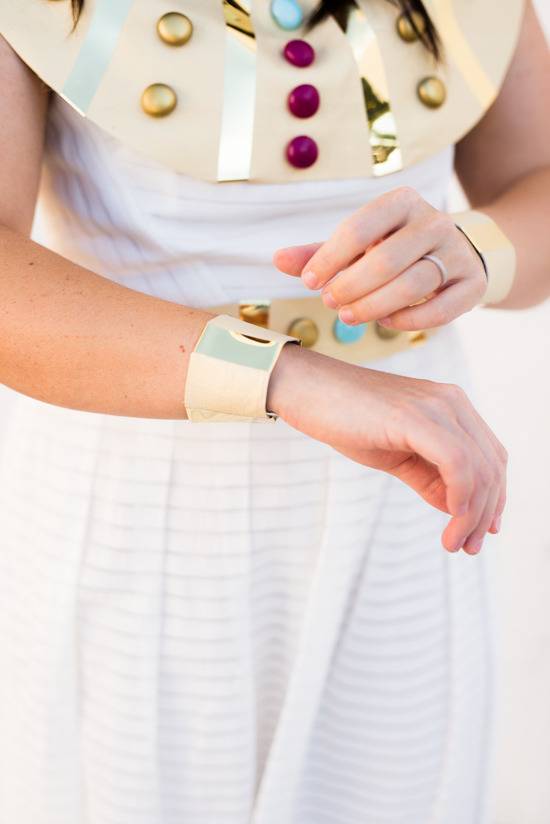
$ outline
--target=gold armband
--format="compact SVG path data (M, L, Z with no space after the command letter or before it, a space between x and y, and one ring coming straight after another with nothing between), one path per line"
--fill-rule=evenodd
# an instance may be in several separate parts
M468 239L480 257L484 266L488 284L485 292L480 302L484 304L497 303L504 299L510 291L513 283L516 271L516 252L514 246L492 218L481 212L472 210L453 215L453 219L456 225Z
M184 403L189 421L198 422L247 421L275 421L278 415L265 409L269 378L284 345L289 342L302 343L298 338L267 329L228 315L221 314L209 320L205 326L190 357L184 396Z

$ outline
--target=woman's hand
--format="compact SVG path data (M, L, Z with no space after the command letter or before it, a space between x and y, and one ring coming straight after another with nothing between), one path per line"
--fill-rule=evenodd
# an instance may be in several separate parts
M506 495L506 451L459 387L385 373L346 363L297 346L285 346L271 376L268 389L267 408L274 411L291 426L318 440L326 443L353 460L399 477L429 503L452 516L442 536L443 546L450 551L456 551L462 547L470 554L478 553L487 531L498 532Z
M376 320L387 326L402 330L418 330L444 325L475 306L483 295L487 285L485 272L479 256L462 232L454 225L452 218L429 205L415 190L403 187L385 194L364 206L341 223L329 239L322 243L279 249L274 256L274 264L287 274L299 276L310 289L320 290L326 306L339 310L339 318L348 325ZM440 269L435 263L421 258L429 254L438 257L447 271L448 279L443 287Z

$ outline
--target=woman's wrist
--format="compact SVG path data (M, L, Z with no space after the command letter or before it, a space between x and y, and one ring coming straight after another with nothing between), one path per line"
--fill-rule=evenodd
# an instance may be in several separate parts
M270 376L267 392L266 403L266 410L279 416L285 418L293 402L293 398L301 380L306 374L308 358L312 353L303 347L289 344L284 345ZM294 397L295 403L298 398Z

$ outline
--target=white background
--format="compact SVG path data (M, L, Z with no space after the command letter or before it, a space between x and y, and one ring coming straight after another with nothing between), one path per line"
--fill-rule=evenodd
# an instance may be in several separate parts
M500 635L499 647L501 700L498 710L498 733L493 824L550 824L550 529L550 303L521 313L478 309L458 321L466 343L478 389L476 404L508 449L510 456L509 501L500 537L487 539L483 551L493 553ZM550 0L535 0L544 23L550 33ZM6 409L10 391L0 386L0 413ZM550 106L550 101L541 101L541 105Z
M510 454L509 500L501 536L486 540L483 551L494 553L500 640L500 678L501 700L498 709L498 730L494 824L550 824L550 409L550 303L520 313L479 309L459 321L466 342L478 388L477 406L505 444ZM550 0L535 0L540 15L550 34ZM540 105L550 106L549 99Z

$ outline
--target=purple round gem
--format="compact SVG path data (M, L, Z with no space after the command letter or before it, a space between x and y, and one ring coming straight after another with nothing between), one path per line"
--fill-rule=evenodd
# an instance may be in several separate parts
M310 117L316 113L319 107L320 101L319 93L316 87L310 84L304 84L296 87L291 91L288 97L288 106L291 112L297 117L302 118L306 118Z
M297 67L303 68L311 65L315 58L315 52L312 46L304 40L299 39L295 39L288 42L284 48L283 52L284 56L288 62Z
M294 138L289 142L286 148L286 156L289 163L296 168L307 168L314 164L318 157L318 147L316 142L309 136L302 135Z

